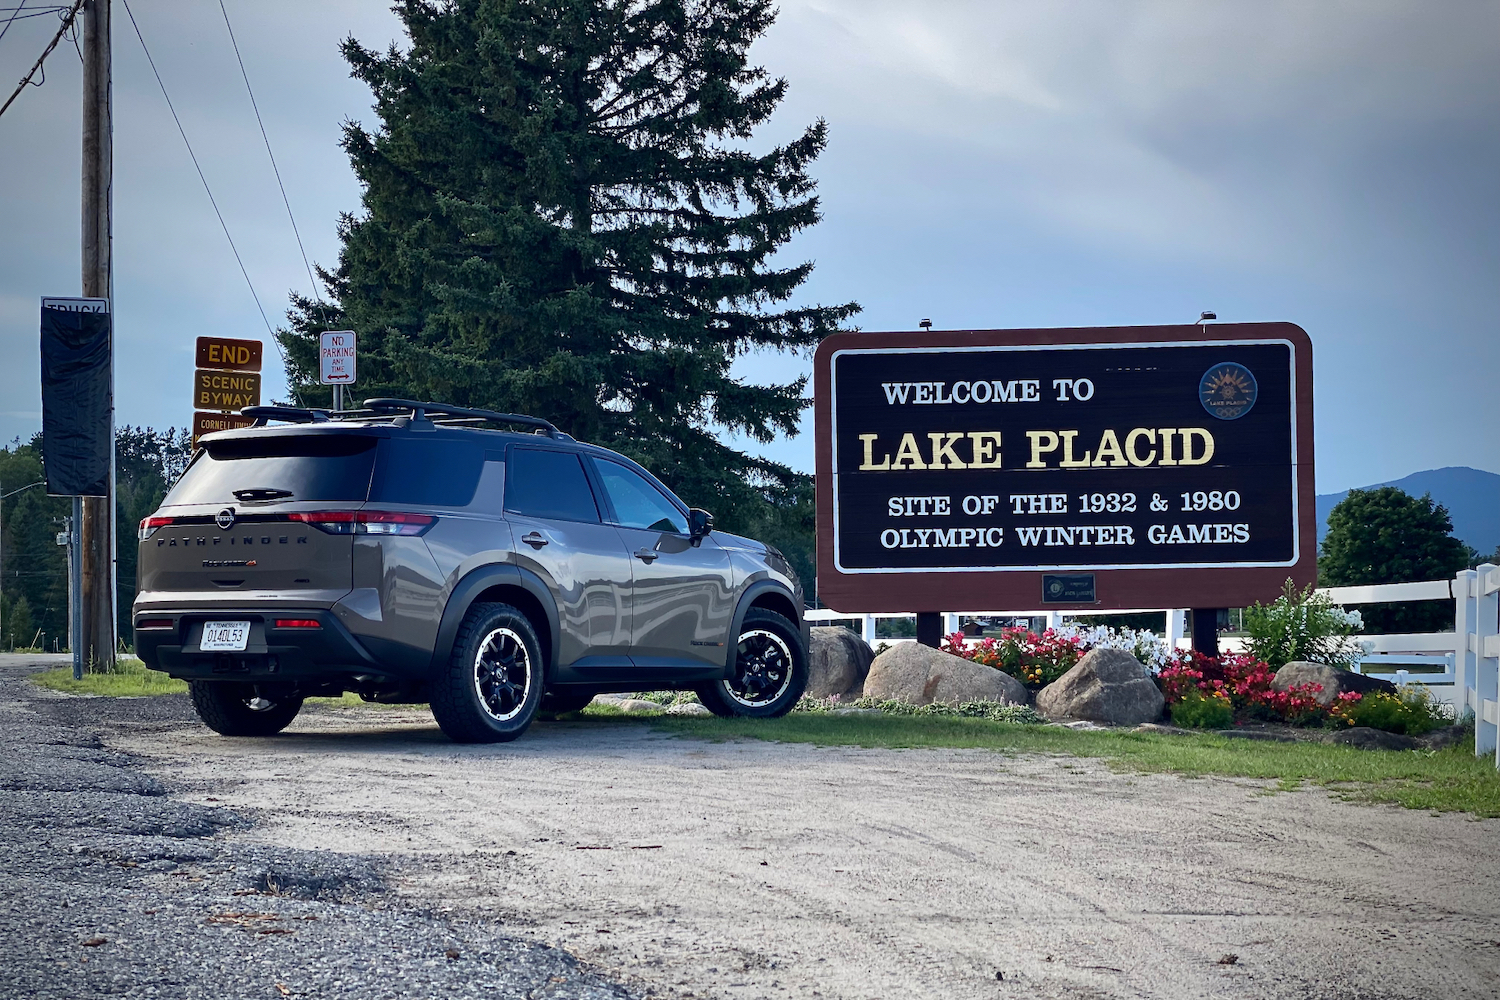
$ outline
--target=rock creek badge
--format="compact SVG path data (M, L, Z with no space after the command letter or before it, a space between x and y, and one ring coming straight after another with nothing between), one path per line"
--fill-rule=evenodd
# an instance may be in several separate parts
M1258 385L1253 375L1245 366L1232 362L1223 362L1213 366L1202 376L1199 387L1200 401L1207 412L1218 419L1229 420L1237 419L1248 413L1255 404L1258 394Z

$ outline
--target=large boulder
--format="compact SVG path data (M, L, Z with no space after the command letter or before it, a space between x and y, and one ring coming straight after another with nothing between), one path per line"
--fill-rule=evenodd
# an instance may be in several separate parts
M1330 706L1339 694L1350 691L1365 694L1376 691L1395 693L1396 687L1391 682L1367 676L1334 666L1306 661L1289 661L1275 673L1272 685L1276 690L1284 691L1291 687L1312 684L1322 685L1323 691L1315 696L1316 702L1325 707Z
M914 642L898 643L874 658L863 686L864 697L880 700L896 700L915 705L924 705L939 702L954 704L977 701L1024 705L1028 700L1025 686L1005 672Z
M809 677L805 692L806 697L822 699L837 696L843 699L859 698L875 654L867 642L845 627L812 627L809 651Z
M1097 648L1085 654L1073 668L1037 693L1036 708L1052 720L1075 719L1133 726L1160 719L1165 703L1164 696L1143 664L1131 654L1117 649Z

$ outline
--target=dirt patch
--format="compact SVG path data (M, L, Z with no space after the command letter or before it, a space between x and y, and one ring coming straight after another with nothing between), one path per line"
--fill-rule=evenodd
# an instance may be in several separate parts
M235 741L197 729L113 737L115 746L156 759L158 775L257 818L230 838L387 856L397 890L412 900L554 943L658 995L838 997L1491 997L1500 983L1500 822L1338 802L1318 790L1273 794L1268 782L1114 774L1101 761L952 750L870 750L668 738L643 724L583 720L540 724L514 745L461 748L444 740L425 711L351 710L310 714L276 739Z

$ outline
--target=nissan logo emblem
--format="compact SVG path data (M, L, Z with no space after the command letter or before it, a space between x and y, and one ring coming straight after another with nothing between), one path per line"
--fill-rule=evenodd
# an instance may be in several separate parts
M235 513L233 508L226 508L215 514L215 522L218 527L226 531L232 528L235 522Z

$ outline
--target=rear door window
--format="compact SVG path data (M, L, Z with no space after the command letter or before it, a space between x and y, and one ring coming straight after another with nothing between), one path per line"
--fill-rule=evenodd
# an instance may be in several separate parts
M598 522L600 518L597 504L578 454L569 452L517 447L511 450L506 485L506 510L530 516L575 521Z
M596 460L596 467L615 512L617 523L624 527L687 533L686 518L679 508L649 481L628 467L606 460Z
M204 444L206 449L188 468L163 501L163 506L198 504L231 504L243 501L234 492L287 502L354 502L367 500L374 465L376 438L349 434L319 434L315 435L264 435Z

